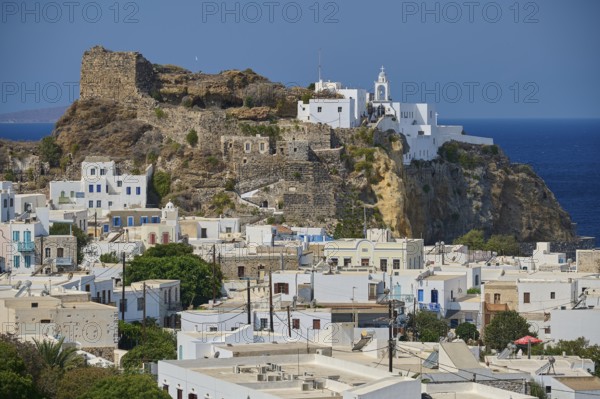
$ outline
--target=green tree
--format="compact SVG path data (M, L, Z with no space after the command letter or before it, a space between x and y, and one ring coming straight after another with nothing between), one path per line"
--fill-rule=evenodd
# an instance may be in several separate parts
M492 235L489 239L485 245L485 249L489 251L496 251L499 255L503 255L514 256L519 255L520 250L519 245L517 241L513 236L507 235Z
M213 287L220 291L222 276L219 267L215 266L216 272L214 277L211 266L199 257L191 253L192 247L185 244L173 244L157 245L134 259L125 270L126 284L147 279L176 279L181 281L181 301L185 308L190 305L197 306L206 302L212 295Z
M163 198L167 196L170 192L171 182L171 176L169 173L162 171L156 171L153 175L151 181L151 185L150 189L154 191L158 196L159 202L162 202Z
M486 248L484 234L482 230L474 229L463 235L459 237L454 240L453 244L459 244L466 245L472 250L485 250Z
M117 375L117 370L113 368L89 367L79 367L74 369L67 371L57 384L57 390L56 395L57 399L76 399L85 394L97 383L102 380Z
M448 330L448 324L443 320L438 319L437 314L433 312L423 311L416 314L414 318L414 325L420 340L423 342L435 342L439 341L439 338L445 336Z
M16 347L10 343L5 341L0 341L0 398L25 399L36 397L36 392L31 375L27 373L27 368Z
M199 138L197 132L193 129L192 129L187 133L186 138L186 140L190 146L195 147L197 144L199 140Z
M507 344L527 335L535 335L529 330L530 326L526 319L519 315L518 312L512 310L508 311L499 312L486 327L484 331L484 340L487 347L498 350L503 350L507 345Z
M143 374L126 374L102 379L98 382L86 393L78 397L81 399L97 399L116 398L139 399L170 399L169 395L158 387L156 382L151 376Z
M475 340L479 339L479 332L474 324L467 322L459 324L455 330L457 336L467 342L469 339Z
M63 348L64 336L58 342L54 342L47 340L43 340L39 341L34 338L33 341L44 362L47 367L54 368L61 370L69 370L78 367L84 363L83 358L76 354L77 350L75 347Z
M114 251L113 252L101 254L99 260L100 258L100 262L105 263L118 263L121 261L120 260Z
M595 370L594 374L600 378L600 345L589 345L589 342L584 337L580 337L574 340L560 340L551 346L545 347L543 345L539 345L532 347L532 354L542 355L540 354L551 355L562 355L563 351L566 355L573 356L578 356L592 360L595 364Z
M77 245L77 262L80 263L83 258L83 249L86 247L90 240L90 238L85 232L75 225L71 225L67 223L54 223L50 228L49 235L69 235L71 234L76 237Z
M24 362L26 374L32 377L34 385L36 386L37 391L41 391L36 381L39 381L44 368L44 363L39 353L34 345L30 342L22 342L15 335L0 334L0 371L2 368L2 364L6 364L10 363L6 359L2 360L2 354L10 354L12 350L5 350L1 348L7 348L2 344L6 344L15 349L20 359ZM4 397L1 394L0 397Z
M40 155L40 159L44 162L48 162L51 167L59 166L60 159L62 154L62 150L60 146L56 142L55 137L51 136L47 136L42 139L38 147Z
M529 394L538 398L539 399L547 399L547 396L544 387L543 387L533 380L529 381L529 390L530 390Z

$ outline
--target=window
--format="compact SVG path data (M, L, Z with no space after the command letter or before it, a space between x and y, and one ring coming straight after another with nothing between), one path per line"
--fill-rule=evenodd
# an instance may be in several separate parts
M151 233L149 234L149 238L148 240L150 245L154 245L156 242L156 235L155 233Z
M101 202L101 200L97 200L96 202L96 206L97 208L101 208L102 207Z
M148 217L146 216L141 216L140 219L140 224L147 224L148 222Z
M95 168L91 168L90 171L90 175L96 175L96 170Z
M122 183L124 182L120 181L117 181L117 187L122 187Z
M126 193L127 195L131 195L131 187L126 187Z
M546 393L551 393L552 391L552 387L548 385L548 386L545 387L546 391Z
M162 292L164 292L164 304L167 304L168 302L168 292L166 289Z
M400 260L398 259L393 259L393 269L396 270L400 269Z
M179 388L177 388L177 399L183 399L183 390Z
M207 228L201 228L201 231L200 238L207 238Z
M114 217L113 218L113 227L120 227L121 225L121 218L117 216L116 216Z
M13 231L13 241L17 242L20 241L20 232L18 231Z
M351 258L344 258L344 264L345 268L347 266L351 266Z
M338 113L341 113L342 111L342 107L338 107Z
M501 295L499 293L495 293L494 296L494 304L499 304L501 300Z
M479 275L475 275L474 281L474 285L477 286L479 285Z
M361 261L361 267L368 267L369 265L369 258L362 258Z
M136 187L136 195L141 195L141 187Z
M64 248L60 247L62 248L57 248L57 257L61 258L64 257Z
M162 234L162 244L168 244L169 242L169 234L170 233L166 232Z
M32 302L31 304L31 308L38 308L38 303L36 302Z
M232 228L230 227L226 227L225 230L226 233L232 233Z
M144 298L137 298L137 309L138 311L142 311L144 308Z
M111 207L113 204L113 202L111 201L108 202L108 207Z
M287 283L275 283L274 286L274 293L277 294L289 294L289 284Z
M238 266L238 274L237 272L238 278L243 278L245 275L245 267L243 266Z
M13 258L13 267L15 268L19 268L20 266L20 256L16 255Z
M3 208L7 208L8 207L8 203L7 199L4 199L3 202Z
M45 248L45 257L47 258L51 256L51 248Z
M162 390L168 392L169 388L169 385L165 384L163 384Z
M24 258L24 265L26 268L30 268L31 266L31 256L29 255L25 255Z
M96 187L96 191L97 193L101 193L102 191L102 186L101 184L97 184Z
M528 304L529 302L530 304L530 293L528 292L526 292L524 293L523 302Z
M106 175L106 170L105 168L101 168L100 171L100 175L102 176Z
M93 200L89 200L88 202L88 206L89 208L93 208Z
M332 266L336 266L337 268L338 264L338 258L331 258L331 262Z
M94 191L94 185L92 184L91 183L88 187L88 191L89 193L93 193Z
M550 292L550 299L555 299L555 292Z
M198 398L197 394L193 393L189 393L188 395L188 399L198 399Z
M264 152L265 148L265 143L260 142L262 143L259 144L260 152Z
M267 318L261 318L260 321L260 329L265 330L263 329L267 329L268 325L268 323Z
M298 319L292 319L292 328L295 329L300 329L300 320Z
M320 319L313 319L313 323L312 321L313 326L313 330L320 330L321 326Z
M245 143L245 152L250 152L251 150L251 143Z
M160 223L160 218L157 216L152 216L151 218L151 222L154 223Z
M318 113L321 113L322 111L322 107L318 107L317 110Z
M387 259L380 259L380 270L383 272L387 272Z

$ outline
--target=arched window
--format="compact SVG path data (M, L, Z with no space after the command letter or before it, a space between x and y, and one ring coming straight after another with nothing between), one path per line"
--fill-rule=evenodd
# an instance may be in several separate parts
M156 235L155 233L151 233L149 234L149 238L148 240L150 245L152 245L156 244Z

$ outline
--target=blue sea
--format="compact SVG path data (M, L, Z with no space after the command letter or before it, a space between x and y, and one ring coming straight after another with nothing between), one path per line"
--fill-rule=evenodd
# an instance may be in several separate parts
M513 162L530 164L551 189L562 206L571 216L572 220L577 224L578 235L600 237L600 119L442 119L439 124L462 124L467 134L490 137L500 146ZM15 140L37 140L51 133L54 124L18 124L0 124L0 138L7 138Z

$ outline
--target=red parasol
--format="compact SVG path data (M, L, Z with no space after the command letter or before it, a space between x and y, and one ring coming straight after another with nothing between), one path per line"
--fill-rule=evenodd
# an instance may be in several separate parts
M533 337L528 335L514 341L514 343L518 345L537 344L543 342L543 341L535 337Z

